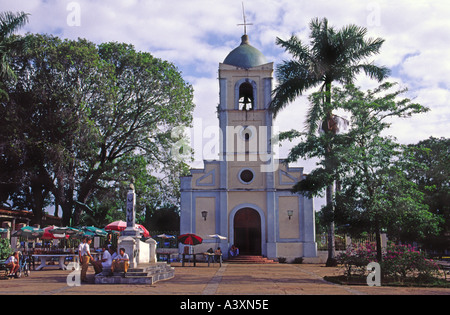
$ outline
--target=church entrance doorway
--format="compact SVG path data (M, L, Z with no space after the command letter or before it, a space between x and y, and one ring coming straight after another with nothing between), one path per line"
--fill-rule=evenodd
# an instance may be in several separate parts
M255 210L251 208L244 208L239 210L234 217L234 243L239 249L240 254L247 255L261 255L261 219L259 213Z

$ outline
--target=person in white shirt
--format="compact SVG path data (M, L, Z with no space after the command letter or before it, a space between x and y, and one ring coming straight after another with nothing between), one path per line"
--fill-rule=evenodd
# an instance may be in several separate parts
M78 255L80 264L82 263L82 259L83 255L82 254L84 250L84 248L86 241L87 238L85 237L83 237L81 242L78 247Z
M92 262L96 274L100 273L105 269L110 269L112 265L111 246L112 245L105 244L104 249L103 256L102 254L102 259L94 262Z
M123 271L126 273L127 273L129 266L129 257L127 253L125 253L125 249L124 248L120 248L119 251L119 253L113 261L112 264L111 268L112 272L119 271Z
M10 268L10 272L8 276L16 276L16 274L19 268L19 253L17 250L16 252L8 258L5 262L6 267Z
M82 283L87 281L87 277L86 276L90 261L94 262L94 260L91 254L90 253L90 245L92 241L90 238L85 237L79 247L79 253L81 265L81 279Z
M103 254L102 261L102 267L105 268L111 268L112 264L112 258L111 249L111 245L108 245Z

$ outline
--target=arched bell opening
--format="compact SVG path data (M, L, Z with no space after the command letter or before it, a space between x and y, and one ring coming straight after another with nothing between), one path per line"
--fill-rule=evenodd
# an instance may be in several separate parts
M243 82L239 87L239 110L253 110L254 108L254 100L253 87L250 83L246 82Z

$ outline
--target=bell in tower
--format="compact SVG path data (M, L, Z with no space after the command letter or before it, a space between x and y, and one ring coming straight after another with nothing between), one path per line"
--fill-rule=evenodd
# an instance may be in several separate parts
M253 86L250 83L246 82L242 84L241 84L239 88L239 110L243 110L245 111L254 109Z

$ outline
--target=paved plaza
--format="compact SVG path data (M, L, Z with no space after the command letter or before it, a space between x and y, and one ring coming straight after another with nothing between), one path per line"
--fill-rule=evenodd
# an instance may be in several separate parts
M175 277L169 280L158 282L152 285L106 285L94 284L92 266L89 270L88 283L83 283L79 286L68 287L66 280L71 271L56 270L56 266L49 266L45 270L32 272L30 277L7 280L0 280L0 294L19 295L23 294L34 295L111 295L123 294L132 295L136 294L143 295L267 295L450 295L450 289L432 288L422 288L351 286L336 285L323 280L323 276L339 275L343 272L338 268L328 268L321 264L268 264L254 265L224 263L221 268L218 264L210 267L200 262L196 267L181 267L179 263L172 264L175 269Z

